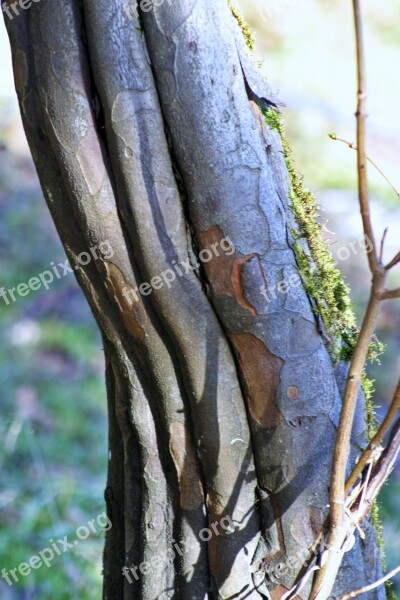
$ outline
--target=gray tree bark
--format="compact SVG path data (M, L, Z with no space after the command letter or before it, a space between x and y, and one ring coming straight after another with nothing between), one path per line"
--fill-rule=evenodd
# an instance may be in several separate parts
M333 365L305 290L299 285L267 301L261 290L271 290L297 273L292 232L298 228L290 208L288 175L279 136L266 125L259 107L276 100L254 67L237 24L225 0L166 0L148 11L138 11L135 2L128 0L42 0L10 21L6 16L12 51L16 85L24 126L46 200L69 258L104 338L109 415L109 472L105 497L113 526L107 534L104 558L104 599L111 600L181 598L185 600L280 598L292 586L327 514L330 463L341 404L340 393L346 365ZM373 529L367 524L365 541L357 540L343 563L334 593L338 595L373 580L381 572ZM140 295L134 290L169 270L175 272L175 280ZM104 250L99 259L82 266L78 256L108 241L113 250L112 258ZM359 443L363 428L363 408L360 396L360 420L353 440ZM368 599L384 597L382 589L364 595ZM211 249L222 245L226 248L218 257ZM208 248L213 259L201 261ZM300 596L305 599L310 590L306 585Z

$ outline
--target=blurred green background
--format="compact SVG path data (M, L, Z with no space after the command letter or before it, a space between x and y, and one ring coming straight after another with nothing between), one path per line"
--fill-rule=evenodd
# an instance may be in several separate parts
M7 306L0 297L0 568L13 569L49 544L49 540L73 534L77 528L103 512L107 457L106 409L101 341L92 317L72 274L53 283L49 291L32 292ZM349 244L362 236L356 193L355 152L327 137L330 132L354 141L355 77L351 0L241 0L236 2L256 32L256 52L270 81L286 105L287 129L299 169L323 206L321 218L326 224L326 235L350 286L359 319L365 306L370 285L365 255L357 243L351 251ZM10 54L4 24L0 24L0 286L8 289L49 268L50 262L62 262L66 258L46 208L23 134L13 89ZM400 148L400 95L398 27L400 20L400 0L385 1L364 0L369 95L368 154L380 165L396 187L400 188L399 152ZM55 560L50 568L42 567L10 587L0 578L0 597L5 600L96 599L101 598L101 559L104 536L95 534ZM378 335L388 345L380 367L374 366L370 373L376 380L376 404L383 407L390 400L400 369L400 301L384 304ZM397 252L400 238L400 200L378 174L370 169L373 217L378 236L388 224L387 259ZM384 491L382 513L388 568L400 563L400 473L396 471ZM393 285L400 286L398 270L393 277Z

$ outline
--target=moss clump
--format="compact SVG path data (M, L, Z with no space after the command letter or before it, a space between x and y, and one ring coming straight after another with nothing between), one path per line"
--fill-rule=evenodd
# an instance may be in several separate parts
M374 380L368 378L364 370L362 374L362 388L365 396L366 412L367 433L369 442L373 438L377 431L378 427L378 423L376 417L376 407L373 400L374 388Z
M242 31L247 45L251 52L255 51L254 50L255 44L255 39L253 31L242 15L238 9L233 6L230 0L228 0L229 6L233 15L237 21Z
M349 293L349 289L336 265L322 232L322 225L318 221L320 214L320 209L314 195L304 184L303 177L299 174L294 166L292 152L286 138L283 117L270 108L265 110L260 107L270 128L278 131L282 140L283 151L290 179L290 190L291 206L301 233L292 232L294 237L294 249L305 289L315 304L315 310L320 315L330 343L329 350L333 361L342 360L349 361L351 357L358 338L358 333ZM385 348L376 339L370 345L369 360L376 360ZM310 252L311 257L301 243L301 238L305 238Z

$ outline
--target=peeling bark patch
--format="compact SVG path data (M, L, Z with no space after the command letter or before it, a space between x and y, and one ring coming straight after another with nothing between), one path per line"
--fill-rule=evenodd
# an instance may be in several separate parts
M280 600L288 591L289 593L289 589L281 585L278 585L278 586L271 590L270 591L271 600ZM295 596L293 600L301 600L299 596Z
M15 87L18 94L23 91L27 83L28 77L28 64L26 54L23 50L19 49L15 52L14 61L14 71Z
M208 279L216 294L220 295L224 294L235 298L235 292L231 280L231 274L235 260L234 249L232 246L232 251L229 250L230 254L223 253L218 256L213 254L212 260L204 264L204 268ZM220 242L225 237L223 232L217 224L206 231L199 233L198 238L201 249L211 248L214 243L219 251L220 249Z
M253 100L250 100L249 103L251 110L257 126L260 132L263 133L263 130L264 124L262 115L258 106Z
M252 418L263 427L270 428L276 427L284 418L277 406L275 400L276 392L280 383L280 373L285 361L269 352L265 345L254 335L247 333L238 333L230 336L236 351L247 389L247 393L249 408Z
M259 260L258 254L254 253L244 257L236 259L233 245L224 252L220 245L221 240L226 240L223 232L218 225L215 225L208 230L200 233L198 237L201 249L209 249L214 250L212 259L204 265L207 277L215 292L218 296L224 294L234 298L237 303L254 315L258 314L256 310L245 298L245 292L242 282L242 277L244 266L252 260L255 259Z
M123 273L117 266L110 262L104 262L107 274L105 282L107 289L115 300L119 308L123 322L127 329L136 339L143 340L145 336L142 326L146 323L147 317L143 306L138 300L134 303L134 299L137 295L132 287L126 280Z
M206 503L209 513L220 518L226 515L226 507L221 502L221 496L214 490L209 490L207 494Z
M234 290L234 294L237 302L244 308L248 310L252 314L256 316L257 312L253 306L249 304L245 298L245 293L242 284L242 275L243 269L245 264L256 258L258 259L258 255L254 253L250 255L240 259L236 259L233 264L231 275L232 286Z
M190 442L189 434L185 425L180 422L173 422L170 427L170 449L175 466L177 471L179 483L181 508L188 510L195 510L199 508L203 501L203 494L202 485L198 473L196 460L194 452Z
M297 387L295 386L289 386L287 390L287 396L290 400L294 400L293 401L297 399L299 395L299 391Z

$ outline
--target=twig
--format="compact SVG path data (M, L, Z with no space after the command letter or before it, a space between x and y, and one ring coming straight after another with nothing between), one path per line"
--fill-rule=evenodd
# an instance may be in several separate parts
M400 288L396 288L398 289L390 290L384 290L378 294L378 299L380 300L395 299L400 297Z
M341 600L347 600L355 597L359 595L370 591L380 586L388 580L394 577L398 573L400 572L400 565L394 569L378 580L372 584L366 586L345 594L338 599Z
M398 252L392 260L384 267L387 271L394 267L394 266L400 262L400 252Z
M369 210L368 187L365 159L365 73L362 28L359 0L353 0L353 5L356 40L358 90L357 95L357 152L359 200L364 232L372 244L372 248L368 255L369 266L373 275L372 287L369 301L357 344L351 361L344 394L342 409L335 447L331 477L330 495L332 539L335 537L335 529L341 526L343 519L343 507L345 496L345 484L346 468L349 451L351 432L354 418L358 389L368 352L369 345L374 331L379 311L380 303L376 293L383 291L385 275L379 267Z
M343 536L345 521L345 497L346 470L350 448L350 441L356 407L358 391L370 344L378 318L381 301L379 295L384 289L386 272L382 267L378 257L371 220L369 206L365 143L365 102L366 98L365 87L365 66L361 16L359 0L353 0L357 64L357 164L359 201L364 233L371 243L372 248L368 255L368 261L372 276L372 283L369 301L356 346L351 360L343 398L341 414L335 444L330 483L330 529L328 537L328 549L336 546ZM340 565L336 553L328 552L327 559L317 575L310 598L323 600L332 588Z
M351 549L355 531L363 521L370 513L372 505L390 474L394 466L400 450L400 420L398 420L393 427L388 445L380 456L375 466L371 469L371 465L366 478L362 485L358 484L350 493L344 504L344 518L335 538L335 547L331 542L321 554L321 567L318 573L316 584L312 590L313 596L317 600L325 600L330 596L344 554ZM324 576L319 581L320 573Z
M355 482L362 472L364 468L371 460L373 456L389 429L400 407L400 380L399 382L389 409L384 419L377 432L359 459L346 483L345 492L347 494L354 484Z
M394 467L400 450L400 418L393 426L388 444L380 456L373 470L368 488L368 493L364 504L363 513L360 513L363 519L368 513L372 504L378 495L384 484L388 478Z
M381 241L380 247L380 251L379 260L382 264L383 258L384 245L386 237L386 236L388 232L388 227L385 228Z
M374 167L385 180L389 185L398 197L400 198L400 192L377 164L374 160L367 156L365 156L366 160ZM348 141L343 138L339 137L336 134L332 133L328 136L333 140L342 142L348 146L348 147L357 151L358 148L356 144Z
M366 135L365 131L366 117L365 107L366 103L366 80L362 20L359 0L353 0L354 23L355 27L356 47L357 77L357 108L356 112L357 126L357 152L358 182L360 209L364 231L370 240L372 245L372 250L368 254L369 265L372 273L376 271L378 267L378 261L370 214L368 196L368 187L366 163Z

